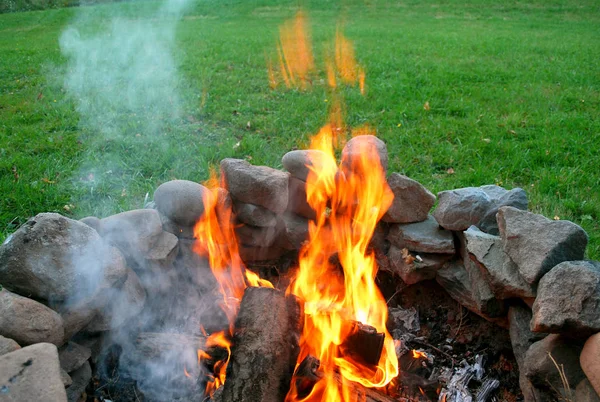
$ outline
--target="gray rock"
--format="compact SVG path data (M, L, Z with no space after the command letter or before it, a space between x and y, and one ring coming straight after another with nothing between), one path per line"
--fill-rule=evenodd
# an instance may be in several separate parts
M189 227L193 226L204 212L204 203L203 198L208 190L207 188L197 183L186 180L173 180L162 184L157 188L154 194L154 201L158 211L176 224Z
M282 247L278 247L274 246L270 247L249 247L241 245L239 247L239 252L240 256L245 263L256 261L262 261L277 260L283 256L288 250Z
M308 175L311 170L309 166L317 171L321 170L324 164L330 161L330 157L322 151L318 150L294 150L285 154L282 159L282 165L290 174L293 177L303 181L307 180Z
M150 249L145 255L146 260L160 266L168 266L173 263L177 256L179 248L179 239L174 235L168 232L162 232Z
M120 327L132 318L138 315L142 310L146 300L146 293L136 273L132 270L128 269L127 279L120 288L114 288L107 291L107 296L109 301L99 313L86 328L86 331L94 333L114 329Z
M565 333L582 336L589 335L596 332L600 332L600 262L590 261L565 261L553 268L539 281L538 294L533 306L532 330L538 332Z
M285 238L281 245L289 249L299 250L308 239L309 234L308 231L308 219L294 214L285 214L280 217L283 227L282 234Z
M65 388L69 387L73 383L72 379L69 375L65 370L61 368L60 373L62 382Z
M368 155L377 155L379 160L373 159L370 164L379 162L384 172L387 170L388 164L388 157L387 148L384 142L375 136L371 135L360 135L354 137L346 143L342 151L341 157L342 159L342 165L346 171L352 171L351 166L358 158ZM370 165L374 167L376 165Z
M69 373L81 367L91 356L91 350L88 348L71 341L68 342L68 343L59 348L59 358L60 364L62 369Z
M92 376L92 372L90 364L86 361L81 367L72 373L71 372L72 383L66 390L68 402L77 402L85 390L87 386L91 380Z
M290 176L289 185L289 194L287 210L288 211L304 217L308 219L316 219L316 213L310 206L307 201L306 186L306 182Z
M161 223L164 231L172 234L176 236L181 239L194 239L194 230L193 226L181 225L174 222L164 215L160 214Z
M459 231L463 231L472 225L477 225L487 212L493 205L489 196L480 188L469 187L452 190L444 191L438 193L438 204L433 214L437 222L444 228L448 230Z
M532 344L544 338L546 334L533 333L530 329L530 324L532 316L532 312L528 307L520 305L514 305L509 308L508 314L509 326L509 331L512 348L520 370L524 369L525 354Z
M4 355L0 357L0 400L8 402L30 401L61 402L68 401L61 375L57 349L55 345L48 343L38 343Z
M15 232L9 241L0 247L0 283L17 293L45 300L56 300L93 298L100 290L122 281L126 273L125 261L118 250L108 245L95 230L83 223L52 213L42 213L31 219Z
M524 360L523 372L535 387L543 393L554 393L554 400L559 399L564 392L565 387L560 375L559 370L552 360L552 357L559 366L563 366L566 381L568 382L570 388L573 389L586 377L579 364L579 358L582 348L582 344L556 334L552 334L539 341L532 344L526 353Z
M406 224L391 224L388 239L392 244L401 249L405 248L415 252L432 253L451 254L455 253L455 247L452 233L439 227L437 222L430 214L425 221L416 223Z
M87 225L92 228L98 232L100 232L101 228L101 220L98 218L93 216L89 216L81 219L79 221Z
M398 173L392 173L387 179L388 184L394 194L394 199L392 204L382 219L384 222L403 223L411 223L425 221L437 197L418 182Z
M59 314L42 304L35 301L10 292L6 288L0 291L0 335L13 339L20 345L29 345L42 342L48 342L60 346L63 342L64 331L62 320Z
M238 202L234 202L234 207L236 218L241 222L248 225L262 227L274 227L277 223L277 215L269 210L263 207L251 204Z
M529 298L535 297L535 292L531 285L522 278L516 265L504 251L501 238L482 232L476 226L471 226L468 230L464 232L466 239L466 244L467 250L476 261L487 279L494 294L501 299L505 299L514 297Z
M573 400L579 402L600 402L600 395L595 391L590 382L586 377L585 379L580 382L575 389L574 398Z
M480 221L477 226L483 231L489 234L498 235L499 231L496 216L499 209L504 206L510 206L522 210L528 210L528 205L527 194L522 188L515 188L510 191L495 185L487 185L480 187L490 198L493 204Z
M280 228L276 227L259 227L247 225L239 225L235 230L239 244L242 245L252 247L271 247L276 241L280 233Z
M411 253L406 249L400 249L392 245L388 252L388 258L394 273L396 273L406 284L411 285L424 280L434 279L438 270L453 257L451 255L437 254L419 254Z
M102 295L91 302L87 303L69 304L60 305L52 307L60 314L63 322L64 332L63 344L71 338L90 324L93 319L107 302L106 298L104 296L109 291L105 291Z
M160 236L163 232L161 220L158 211L151 209L139 209L125 212L110 216L101 220L101 235L105 240L119 248L127 258L137 259L149 252Z
M264 166L254 166L243 160L227 158L221 161L221 168L227 184L228 189L232 197L239 201L262 206L276 213L282 213L286 210L288 203L288 190L289 174Z
M536 284L542 276L556 265L564 261L582 260L588 240L586 232L580 226L568 221L556 221L550 220L541 215L535 214L510 207L501 207L497 216L500 233L504 246L504 250L517 265L521 276L530 284Z
M588 338L584 345L583 349L580 356L580 362L582 369L584 372L591 385L598 395L600 395L600 332Z
M8 353L12 352L21 348L19 344L15 341L14 340L0 335L0 356Z

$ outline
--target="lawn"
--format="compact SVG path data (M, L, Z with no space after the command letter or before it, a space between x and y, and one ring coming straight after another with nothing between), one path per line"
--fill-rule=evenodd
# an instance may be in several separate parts
M600 259L600 4L596 0L504 1L395 1L385 0L295 1L199 0L180 11L166 10L157 1L130 2L37 11L0 14L0 241L37 212L55 211L77 218L89 215L104 216L143 205L145 198L162 182L176 178L201 181L207 178L210 167L226 157L245 158L254 163L280 168L283 153L306 145L308 138L325 123L334 98L344 99L345 122L349 128L369 124L388 145L390 171L398 171L419 181L433 191L495 183L507 188L522 187L528 192L531 211L576 222L590 234L588 258ZM297 13L299 3L307 13L316 66L311 85L303 90L268 86L267 61L275 56L279 26ZM334 93L326 86L324 56L331 45L338 25L353 43L357 59L366 72L366 92L363 97L355 86L340 86Z

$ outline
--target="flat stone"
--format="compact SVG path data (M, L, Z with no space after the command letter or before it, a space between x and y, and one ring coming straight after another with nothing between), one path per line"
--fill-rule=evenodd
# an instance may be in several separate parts
M276 241L281 232L278 227L259 227L247 225L239 225L235 230L239 244L242 245L252 247L271 247Z
M146 300L146 293L136 273L132 270L128 269L127 279L120 288L108 289L106 295L110 301L94 318L86 328L86 331L94 333L118 328L134 317L138 315L142 310Z
M448 230L459 231L463 231L472 225L477 225L487 212L493 205L491 199L482 188L468 187L453 190L443 191L438 193L438 204L433 214L439 225Z
M79 221L87 225L92 228L98 232L100 232L101 228L101 220L98 218L93 216L89 216L81 219Z
M241 222L248 225L262 227L274 227L277 223L277 215L266 208L256 205L239 202L234 202L235 217Z
M521 188L515 188L509 191L499 186L493 185L488 185L479 187L491 198L492 206L488 210L480 221L477 226L483 231L490 234L497 235L499 234L499 230L496 216L499 209L504 206L509 206L526 211L528 208L528 201L526 192Z
M55 402L67 402L67 397L61 376L57 349L55 345L48 343L38 343L4 355L0 357L0 400L8 402L34 401Z
M10 292L6 289L0 289L0 335L7 337L12 339L21 345L29 345L42 342L52 343L59 346L63 343L64 330L62 320L59 314L42 304L33 300L18 295Z
M535 297L535 292L532 286L523 279L520 274L517 266L504 251L501 237L488 234L481 231L476 226L471 226L464 234L466 238L466 247L471 256L476 260L488 281L493 292L498 298L505 299L516 297L523 298L530 298Z
M73 383L72 379L69 375L65 370L61 368L60 373L62 382L65 388L69 387Z
M77 369L83 365L91 356L91 350L88 348L71 341L68 342L68 343L59 348L59 356L60 364L62 369L69 373Z
M204 211L204 203L203 199L208 189L200 184L186 180L173 180L162 184L155 190L154 197L154 201L158 211L176 224L189 227L194 225L198 220Z
M138 259L148 253L156 242L163 232L162 224L158 211L151 209L139 209L125 212L110 216L101 220L101 235L107 241L120 249L127 258Z
M286 239L282 242L282 246L290 246L286 248L293 250L299 250L308 239L309 235L308 226L308 219L294 214L283 214L280 218L283 226L282 234Z
M434 195L422 185L416 181L398 173L393 173L386 179L394 195L394 199L392 204L386 213L382 218L382 221L396 223L411 223L425 221L436 199Z
M85 224L54 213L42 213L31 219L18 229L4 245L0 246L0 283L17 293L45 300L77 300L94 297L99 291L123 280L126 273L125 260L117 249L107 244L96 231Z
M388 258L394 273L398 275L406 284L411 285L421 281L434 279L439 269L453 257L451 255L437 254L429 254L423 253L421 254L411 253L406 249L400 249L392 245L388 252Z
M508 312L509 330L512 348L520 370L524 369L525 354L532 344L544 338L546 334L533 333L530 329L530 324L532 316L532 311L528 307L518 304L510 307Z
M532 344L526 353L524 360L524 366L523 371L527 377L536 388L543 392L554 393L555 398L560 398L565 388L558 369L550 357L551 355L560 368L561 364L564 370L565 378L570 388L573 389L586 377L579 364L579 358L583 344L561 336L557 334L552 334L539 341Z
M0 356L8 353L12 352L21 348L19 344L15 341L14 340L0 335Z
M163 266L167 266L173 263L178 253L179 239L171 233L167 232L162 232L145 256L146 260Z
M582 369L584 372L591 385L598 395L600 395L600 332L588 338L584 345L583 349L580 356L580 362Z
M67 397L68 402L77 402L85 390L87 386L91 380L92 376L92 372L91 368L90 363L86 361L80 368L71 373L72 384L66 389Z
M310 206L307 201L306 186L306 182L290 176L289 185L289 194L287 210L285 211L291 212L309 219L316 220L316 212Z
M277 213L282 213L286 210L288 203L288 191L289 173L280 171L266 166L254 166L244 160L227 158L221 161L221 168L226 181L228 190L233 198L239 201L262 206L271 211Z
M521 276L530 284L536 284L542 276L556 265L564 261L574 261L583 259L588 240L587 234L580 226L568 221L554 221L540 215L510 207L501 207L497 216L500 233L504 246L504 250L517 265Z
M388 240L399 249L405 248L415 252L450 254L455 254L455 249L454 240L451 232L441 228L435 219L430 214L425 221L416 223L406 224L391 224Z
M590 261L565 261L550 270L539 282L537 297L533 305L533 313L532 328L534 332L567 333L572 335L585 336L600 331L600 262Z
M312 169L318 171L322 169L324 164L330 162L331 158L325 152L318 150L294 150L285 154L282 159L282 165L290 174L293 177L306 182L309 173Z
M346 143L341 153L342 165L346 171L352 171L351 165L356 162L359 158L363 158L367 156L371 157L372 156L377 157L368 162L374 167L376 166L373 164L379 162L384 172L387 170L388 164L388 154L386 144L381 140L375 136L371 135L360 135L354 137Z

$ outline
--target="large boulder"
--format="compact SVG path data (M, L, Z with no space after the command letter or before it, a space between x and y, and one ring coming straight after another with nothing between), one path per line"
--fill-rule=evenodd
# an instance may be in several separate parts
M159 212L176 224L188 227L193 226L204 212L204 205L203 198L208 190L207 188L197 183L186 180L173 180L162 184L155 190L154 197L155 205Z
M600 332L600 262L590 261L565 261L552 268L539 282L537 297L533 305L533 312L532 329L537 332L566 333L581 336L589 335L596 332Z
M67 402L67 397L61 376L58 354L56 346L49 343L38 343L4 355L0 357L0 400L9 402L28 401Z
M401 249L406 248L410 251L428 253L453 254L455 251L454 239L451 232L441 228L435 219L430 214L425 221L416 223L404 224L391 224L388 239L392 244Z
M398 173L393 173L386 179L394 195L394 199L392 204L382 219L384 222L407 223L420 222L426 220L436 198L431 192L418 182Z
M151 209L138 209L124 212L110 216L101 220L101 234L105 240L119 248L126 257L137 259L150 251L163 232L162 224L159 213L155 210Z
M263 207L256 205L238 202L234 202L234 207L236 218L241 222L248 225L260 227L274 227L277 223L277 215L271 211Z
M472 225L477 225L493 205L492 201L486 192L480 188L470 187L444 191L438 193L438 204L433 214L439 225L448 230L459 231L463 231Z
M306 184L307 183L294 177L290 177L289 184L289 195L287 211L304 217L308 219L316 220L316 212L310 206L307 201Z
M10 292L6 289L0 289L0 335L10 338L14 340L21 345L29 345L42 342L47 342L60 346L63 342L64 331L62 320L59 314L42 304L33 300L18 295Z
M285 154L282 159L282 166L289 172L291 176L305 182L311 170L320 171L326 163L331 162L331 157L322 151L318 150L294 150Z
M42 213L31 219L18 229L0 248L0 282L6 287L18 293L44 300L75 300L93 298L101 289L109 287L123 280L126 274L126 267L124 259L117 249L107 244L94 229L85 224L54 213Z
M564 261L582 260L588 240L587 234L580 226L568 221L553 221L543 216L525 211L512 207L501 207L497 216L500 234L506 252L517 265L523 278L530 284L536 284L542 276L556 265Z
M262 206L271 211L277 213L282 213L286 210L288 203L288 189L289 173L284 172L265 166L254 166L244 160L227 158L221 161L221 168L227 184L227 188L234 199L243 202Z
M388 156L386 144L380 139L372 135L358 135L349 140L344 147L341 154L342 165L346 171L353 171L352 166L354 164L361 158L367 158L367 163L371 166L375 167L379 162L384 172L387 170L388 164Z
M0 356L12 352L21 348L19 344L15 341L14 340L0 335Z

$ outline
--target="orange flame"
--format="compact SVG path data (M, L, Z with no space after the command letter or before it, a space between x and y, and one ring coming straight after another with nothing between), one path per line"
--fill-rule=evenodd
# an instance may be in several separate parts
M345 37L339 27L337 27L334 50L334 57L335 63L330 60L326 64L327 72L327 79L328 85L332 88L336 88L337 84L337 79L337 75L343 83L350 85L358 83L361 94L365 94L365 73L362 67L356 61L354 48L352 42Z
M208 338L206 344L206 350L198 350L198 362L211 357L207 351L209 347L219 346L227 349L228 353L227 359L216 363L214 367L214 380L208 382L206 392L210 395L224 383L226 368L229 361L231 341L227 338L232 336L234 323L244 291L247 286L255 286L274 287L270 282L259 278L259 276L245 267L240 256L235 233L231 205L227 202L223 188L219 188L219 180L214 169L209 179L205 184L209 190L203 194L204 212L194 228L194 233L196 240L194 247L195 252L208 258L210 267L218 283L220 292L223 298L221 306L229 321L229 328L227 336L224 331L211 334ZM204 329L200 329L205 333Z
M302 11L298 11L294 20L285 22L280 28L280 43L278 49L280 72L287 87L298 86L303 89L310 83L310 74L314 69L314 61L310 39L306 27L306 16ZM275 82L274 75L269 74L273 79L271 83Z
M428 357L426 353L421 351L418 351L413 349L412 351L412 355L414 359L428 359Z
M307 201L317 213L316 221L309 223L309 240L300 252L298 275L288 290L305 302L305 323L301 343L300 361L310 354L320 359L324 377L303 401L352 401L347 381L358 382L367 387L383 387L398 375L398 363L392 338L386 329L387 305L375 283L377 267L373 254L366 250L377 223L392 203L393 195L388 185L375 147L368 143L358 142L359 152L353 153L352 160L343 160L339 169L335 160L333 145L336 136L331 125L327 125L312 139L311 148L325 152L329 159L318 161L319 172L312 168L307 179ZM371 367L343 353L340 347L349 334L351 321L357 321L371 326L385 335L383 351L377 367ZM342 270L330 263L330 257L337 253ZM336 367L342 375L341 385L334 379ZM293 395L288 395L288 400L299 400Z

